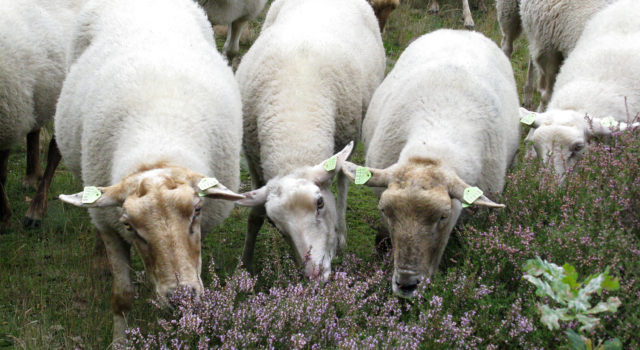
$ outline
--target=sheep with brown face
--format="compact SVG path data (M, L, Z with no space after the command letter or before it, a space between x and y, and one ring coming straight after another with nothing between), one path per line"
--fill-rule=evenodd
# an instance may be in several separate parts
M203 11L192 0L92 0L80 16L73 49L76 58L63 85L55 117L55 132L65 164L87 186L83 192L60 196L61 201L88 208L100 239L104 242L113 277L112 302L115 340L123 337L126 326L126 314L132 306L134 294L130 273L130 246L135 246L142 257L146 271L161 301L166 302L176 288L182 286L199 293L201 289L201 235L226 218L233 207L231 200L245 198L234 192L239 185L239 166L241 139L241 103L239 90L231 70L216 49L211 28Z
M366 0L369 2L373 9L379 24L380 32L383 32L387 21L390 15L399 5L399 0Z
M343 166L343 172L351 178L359 177L358 172L371 173L366 185L375 187L380 196L379 207L383 221L390 232L393 248L394 268L392 285L394 293L406 297L412 296L421 278L430 276L437 268L450 234L460 215L463 202L495 208L503 207L482 194L470 199L466 193L476 186L488 193L499 193L503 190L506 170L518 149L520 133L517 92L510 63L503 53L492 41L478 33L463 31L440 30L423 36L411 44L403 53L393 69L374 94L363 125L363 132L367 168L358 169L357 165L347 162Z

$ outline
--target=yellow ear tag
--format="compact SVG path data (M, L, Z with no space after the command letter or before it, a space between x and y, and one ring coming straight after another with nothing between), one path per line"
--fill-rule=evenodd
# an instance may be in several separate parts
M368 168L359 166L356 169L354 183L360 185L365 184L372 176L372 174Z
M600 124L604 127L610 128L615 127L619 124L618 123L613 117L609 116L600 120Z
M197 186L202 191L206 191L206 190L219 184L219 182L216 178L206 177L201 179Z
M102 195L101 191L96 187L94 186L86 186L88 187L84 187L82 198L82 203L85 204L91 204L96 202Z
M526 125L531 125L535 122L536 116L534 113L531 113L525 116L520 119L520 122Z
M337 163L337 156L333 155L335 156L330 157L324 164L324 168L326 171L330 171L335 170Z
M475 201L483 195L483 191L477 187L466 187L463 193L463 198L462 207L465 208L469 206Z

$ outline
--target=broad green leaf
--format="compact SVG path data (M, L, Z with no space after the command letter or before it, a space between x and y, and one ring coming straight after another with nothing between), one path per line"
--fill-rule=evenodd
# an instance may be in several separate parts
M602 287L603 288L610 291L614 291L619 289L619 282L618 278L614 278L611 276L607 274L604 280L601 285Z
M613 338L615 339L606 340L608 341L604 342L603 347L604 350L622 350L622 342L617 338Z
M612 312L616 312L621 303L620 299L617 297L610 297L606 302L602 301L600 302L594 307L586 311L587 314L593 314L607 311Z
M565 272L565 276L562 280L562 281L570 286L571 290L575 290L580 286L577 282L578 276L578 274L573 266L567 263L566 262L563 266L564 272Z
M571 349L576 350L587 350L587 348L581 336L571 329L567 329L565 333L567 336L569 340L569 344Z

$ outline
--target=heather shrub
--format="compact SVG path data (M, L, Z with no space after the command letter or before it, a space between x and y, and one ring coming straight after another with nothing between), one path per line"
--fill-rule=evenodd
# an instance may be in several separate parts
M508 205L503 211L469 207L452 235L438 273L419 284L419 296L409 301L392 296L390 283L392 265L389 255L372 254L368 257L345 256L326 285L302 278L289 257L271 253L260 274L252 277L240 268L223 280L218 279L212 264L209 272L211 281L198 301L187 293L175 293L173 313L156 321L154 326L130 329L125 346L133 348L290 348L294 349L353 348L503 349L507 348L552 349L567 343L566 335L536 325L539 316L534 286L524 280L521 268L527 260L539 256L543 259L566 262L585 274L594 274L608 267L611 274L620 277L618 296L621 303L617 313L603 315L593 327L601 339L619 338L624 348L640 348L636 330L640 320L640 266L637 262L640 254L640 139L632 132L617 133L605 142L595 144L574 170L559 184L552 171L535 160L521 156L509 175L504 193L496 199ZM576 320L567 322L569 328L578 328ZM603 300L609 297L608 291L603 291Z

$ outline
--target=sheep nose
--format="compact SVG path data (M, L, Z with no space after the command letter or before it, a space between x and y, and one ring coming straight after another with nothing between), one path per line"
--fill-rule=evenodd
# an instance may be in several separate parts
M417 280L406 283L402 283L396 282L397 285L400 290L406 293L411 293L415 291L416 290L419 283L419 281Z

